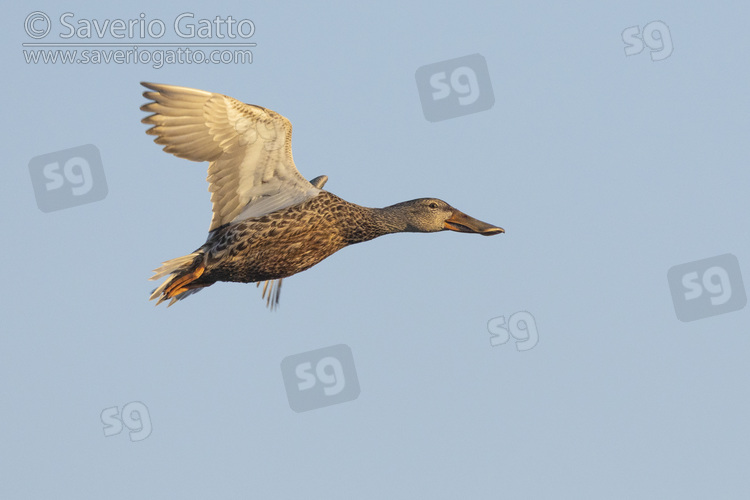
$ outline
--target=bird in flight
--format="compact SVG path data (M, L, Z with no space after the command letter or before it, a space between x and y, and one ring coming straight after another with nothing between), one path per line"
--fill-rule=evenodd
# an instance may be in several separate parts
M434 232L447 230L488 236L503 233L503 229L470 217L441 200L433 198L421 198L381 208L369 208L350 203L322 189L327 180L325 175L308 181L300 174L293 161L291 143L292 125L285 117L269 109L244 103L228 96L185 87L141 82L149 90L142 93L149 101L139 109L152 113L141 121L153 126L146 131L164 151L181 158L199 162L209 161L208 180L213 214L206 242L192 253L165 262L155 270L151 280L166 278L153 292L150 299L158 299L157 305L169 299L169 305L219 281L264 283L262 296L271 308L278 306L281 280L307 269L346 246L367 241L386 234L402 232Z

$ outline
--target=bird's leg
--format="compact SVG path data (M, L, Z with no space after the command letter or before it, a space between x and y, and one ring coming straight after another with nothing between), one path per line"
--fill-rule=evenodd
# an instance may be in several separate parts
M205 271L205 266L200 265L192 272L182 276L169 285L164 292L164 296L167 298L171 298L189 289L186 285L198 279Z

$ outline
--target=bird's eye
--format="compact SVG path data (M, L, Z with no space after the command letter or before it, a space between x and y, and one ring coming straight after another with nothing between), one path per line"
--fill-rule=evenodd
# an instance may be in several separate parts
M429 208L436 209L438 208L438 204L436 202L432 202L430 203L429 204Z

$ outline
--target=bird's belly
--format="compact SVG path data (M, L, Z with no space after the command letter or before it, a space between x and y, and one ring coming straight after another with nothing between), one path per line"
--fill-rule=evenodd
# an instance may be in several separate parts
M213 252L209 252L208 268L212 279L219 281L252 282L284 278L308 269L345 246L344 242L328 231L317 231L312 228L305 231L293 230L284 230L283 228L259 234L252 233L232 239L225 245L218 245Z

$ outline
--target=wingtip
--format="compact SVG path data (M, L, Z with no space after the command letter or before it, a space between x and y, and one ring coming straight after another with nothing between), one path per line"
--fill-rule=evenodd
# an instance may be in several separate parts
M328 180L328 176L326 175L321 175L314 178L309 181L313 186L321 190Z
M140 84L144 87L151 90L158 94L169 94L174 93L174 94L198 96L203 97L207 97L212 95L212 93L207 91L195 88L159 83L141 81ZM149 98L151 98L145 94L150 94L147 90L143 95ZM154 92L151 92L152 96Z

